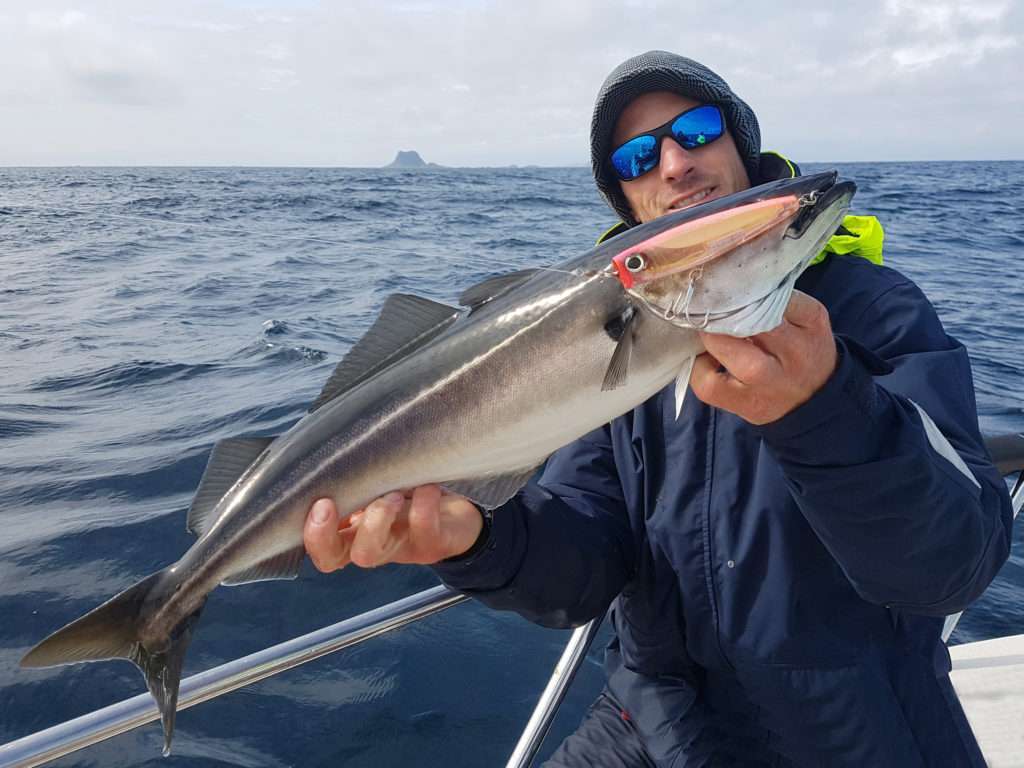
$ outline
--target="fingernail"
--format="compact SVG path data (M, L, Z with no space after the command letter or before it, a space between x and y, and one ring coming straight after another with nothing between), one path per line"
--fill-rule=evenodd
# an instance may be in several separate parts
M330 517L330 512L327 504L322 503L318 503L313 506L311 518L314 524L321 525L327 523Z
M397 505L403 502L405 497L402 493L396 492L389 492L385 497L385 501L390 505Z

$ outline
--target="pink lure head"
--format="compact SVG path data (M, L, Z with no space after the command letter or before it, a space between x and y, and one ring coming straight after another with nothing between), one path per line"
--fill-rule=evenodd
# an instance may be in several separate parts
M789 195L755 202L687 221L658 234L617 254L612 260L612 265L622 285L627 289L698 267L754 239L777 226L795 217L801 206L797 196Z

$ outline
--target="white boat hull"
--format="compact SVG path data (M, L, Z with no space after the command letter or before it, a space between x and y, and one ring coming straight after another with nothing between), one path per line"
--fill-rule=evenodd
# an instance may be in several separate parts
M954 646L949 649L953 663L951 678L967 716L989 765L993 768L1024 768L1024 729L1020 726L1024 719L1024 634Z

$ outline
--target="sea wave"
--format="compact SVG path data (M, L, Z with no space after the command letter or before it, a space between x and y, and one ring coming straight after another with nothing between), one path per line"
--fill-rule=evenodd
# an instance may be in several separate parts
M614 219L593 188L589 169L433 169L425 173L368 169L136 168L12 169L0 169L0 211L5 229L0 339L0 517L4 524L0 553L0 648L0 742L137 692L141 681L130 665L90 665L30 673L15 667L28 645L148 572L175 562L193 541L185 531L185 512L214 442L230 436L280 433L300 419L335 365L368 327L388 294L412 292L445 302L482 277L583 253ZM176 747L196 761L259 765L365 764L484 765L504 760L566 638L562 633L529 625L517 617L466 606L180 715ZM909 276L931 297L949 334L967 344L974 368L980 419L986 431L1024 432L1020 313L1024 295L1017 272L1024 250L1017 209L1024 194L1024 163L829 163L857 183L856 210L879 216L887 232L886 263ZM387 567L326 577L305 566L296 581L214 591L189 654L189 673L437 584L429 569ZM987 593L966 613L954 639L964 641L1011 633L1024 623L1024 560L1017 551ZM96 765L157 765L159 728L143 728L81 758ZM601 686L599 641L571 692L566 712L582 713ZM549 743L575 725L558 722Z

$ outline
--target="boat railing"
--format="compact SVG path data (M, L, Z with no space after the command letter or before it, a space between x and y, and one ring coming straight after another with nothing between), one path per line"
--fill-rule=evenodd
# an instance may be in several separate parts
M442 585L421 592L367 612L186 678L181 682L178 710L187 708L334 652L402 627L467 600L466 596ZM151 695L144 693L29 735L0 746L0 768L28 768L42 764L159 719L159 714ZM596 619L574 630L505 768L528 768L536 755L560 705L598 630L601 620ZM1000 436L986 440L995 464L1004 475L1021 472L1011 493L1014 518L1024 505L1024 434ZM960 615L948 617L943 636L947 640Z
M986 444L995 466L1005 476L1020 472L1011 494L1011 503L1014 522L1024 506L1024 434L1007 434L986 438ZM944 624L941 636L943 642L947 643L964 612L960 611L947 617Z

